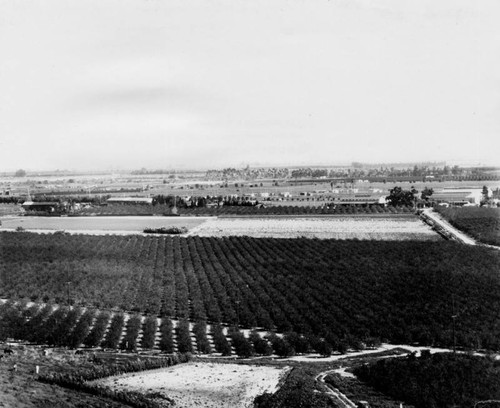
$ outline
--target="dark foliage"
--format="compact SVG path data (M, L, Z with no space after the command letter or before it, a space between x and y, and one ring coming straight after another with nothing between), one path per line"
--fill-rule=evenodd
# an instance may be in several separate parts
M172 322L170 318L163 318L160 327L161 337L159 345L160 349L161 350L166 353L174 353L173 331L173 327Z
M274 353L280 357L286 357L294 355L295 351L292 345L285 339L276 335L275 333L272 333L266 336L267 340L271 343Z
M437 206L436 210L454 226L459 229L470 235L479 241L488 244L500 246L500 208L478 207L454 207L446 208Z
M145 320L142 327L143 329L143 336L141 342L141 347L144 349L151 349L154 347L157 328L157 320L156 316L148 316Z
M236 353L239 357L246 358L250 357L254 354L251 342L245 337L243 333L236 328L231 328L229 331L229 336L231 340L231 343Z
M476 402L491 399L500 399L500 363L491 358L468 355L456 355L449 353L431 355L427 353L418 359L412 354L405 358L386 359L380 360L373 364L359 367L354 371L357 376L385 394L414 405L419 408L473 407Z
M255 398L255 408L335 408L337 406L329 396L325 394L315 392L316 386L314 379L316 373L309 367L298 367L293 369L286 380L278 391L273 394L264 394Z
M85 339L89 334L91 325L95 315L95 310L87 309L81 316L74 328L67 339L69 347L73 348L77 348L83 343Z
M224 335L222 326L217 323L211 326L212 334L213 337L215 350L225 356L231 355L231 348L229 344L225 335Z
M403 190L400 186L396 186L389 190L390 193L386 198L391 206L396 207L407 206L411 206L415 203L416 199L415 195L419 192L413 187L411 187L410 190Z
M207 336L206 332L207 330L207 326L205 321L197 321L193 327L193 331L196 339L197 351L200 353L207 354L211 353L211 348Z
M469 348L500 349L500 329L496 312L500 307L500 252L486 248L465 246L452 242L438 242L283 239L232 237L227 238L110 236L53 236L50 240L35 234L2 232L0 267L0 297L13 298L22 294L55 300L65 294L66 271L71 270L72 289L76 304L148 312L156 311L183 319L237 322L244 327L263 327L268 330L289 331L326 338L333 348L361 348L372 339L401 343L452 346L452 296L455 300L457 345ZM28 322L33 327L43 318L43 313Z
M102 344L103 347L108 348L114 349L118 347L119 341L122 334L123 329L124 325L124 315L120 313L117 313L113 315L108 331Z
M110 319L109 313L105 312L101 312L97 317L95 321L94 325L92 329L84 341L85 346L90 347L97 347L100 343L105 333L108 324Z
M142 318L138 315L134 315L129 318L126 325L126 330L125 335L122 340L120 346L121 349L132 351L136 351L137 345L137 339L142 322Z
M193 351L190 332L189 325L189 321L184 319L179 321L177 326L175 330L176 334L177 342L177 348L180 353L185 353Z
M272 348L268 341L260 336L257 332L253 331L252 331L249 336L249 341L252 343L255 353L259 355L263 355L267 356L272 354Z

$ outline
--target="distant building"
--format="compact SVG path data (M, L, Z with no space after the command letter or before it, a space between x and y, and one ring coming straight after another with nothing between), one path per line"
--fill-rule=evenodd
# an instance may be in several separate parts
M433 201L440 203L448 203L451 205L459 206L468 205L480 205L483 198L483 194L482 188L445 188L442 190L434 193L430 198ZM488 188L488 197L491 197L493 194L492 190Z
M112 197L107 200L108 205L109 204L134 204L151 205L153 204L153 200L152 198L144 197Z
M54 212L54 214L65 210L66 205L58 202L40 202L26 201L22 204L22 208L28 212L41 212L50 214Z

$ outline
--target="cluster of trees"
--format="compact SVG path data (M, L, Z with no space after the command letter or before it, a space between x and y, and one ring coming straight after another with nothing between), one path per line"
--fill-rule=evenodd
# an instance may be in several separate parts
M384 241L283 239L238 237L217 238L157 236L54 236L49 240L38 234L4 232L0 243L0 296L5 298L24 297L29 299L67 303L68 280L71 291L70 296L74 304L136 311L194 321L223 322L248 328L257 327L284 332L292 331L327 339L331 348L359 347L374 339L405 343L417 342L421 344L450 346L453 342L452 325L452 297L458 312L456 331L457 345L473 348L500 349L500 328L496 311L500 306L500 255L497 251L480 247L467 247L451 242L390 242Z
M468 355L458 355L447 353L432 355L428 352L422 352L422 356L418 358L412 353L406 358L382 359L374 363L357 367L354 372L361 380L365 381L376 389L396 399L401 400L418 408L447 407L472 407L480 401L500 399L500 384L498 380L500 373L500 363L493 358Z
M205 175L206 180L245 180L268 179L282 179L288 177L290 171L286 168L251 168L248 166L242 169L231 168L227 168L220 170L208 170Z
M436 207L436 210L454 226L470 235L479 241L488 244L500 246L500 208L478 207L452 207L448 208L440 207Z
M410 190L403 190L401 187L397 186L389 190L390 194L386 198L389 204L390 205L395 207L400 206L408 206L415 205L417 199L415 195L419 192L413 187L411 187Z
M386 198L390 206L397 207L408 207L415 206L419 203L424 203L424 205L428 205L431 197L433 194L433 189L428 187L424 187L419 197L418 192L412 185L409 190L404 190L402 187L396 186L389 190L390 193Z
M325 178L329 176L329 171L326 169L316 169L306 168L302 168L300 169L292 170L291 173L291 177L294 178L321 178L321 177Z
M5 204L18 204L24 202L24 199L20 198L22 197L14 196L0 196L0 203Z
M481 167L467 168L456 165L452 166L436 163L428 163L393 167L366 165L362 163L352 163L350 167L334 168L301 168L290 170L286 168L278 169L274 168L268 169L251 169L247 167L243 169L229 168L221 170L209 170L206 174L206 180L246 180L269 179L286 179L291 178L296 179L319 178L339 178L388 179L398 179L409 178L413 180L426 180L426 177L432 176L437 179L478 180L499 179L495 172L496 168Z

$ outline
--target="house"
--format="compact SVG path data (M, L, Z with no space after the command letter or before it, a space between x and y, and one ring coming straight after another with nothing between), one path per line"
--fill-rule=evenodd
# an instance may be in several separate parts
M23 209L28 212L38 212L50 214L55 214L59 213L64 212L66 208L66 204L62 204L58 202L41 202L25 201L22 205Z

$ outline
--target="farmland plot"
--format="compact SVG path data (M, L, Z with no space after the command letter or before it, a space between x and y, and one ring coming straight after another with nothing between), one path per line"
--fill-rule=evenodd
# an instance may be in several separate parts
M191 230L189 234L207 237L242 236L248 236L260 238L296 238L301 237L327 239L365 239L388 240L439 240L439 236L428 226L414 216L393 218L387 217L324 217L290 218L224 218L210 219Z

